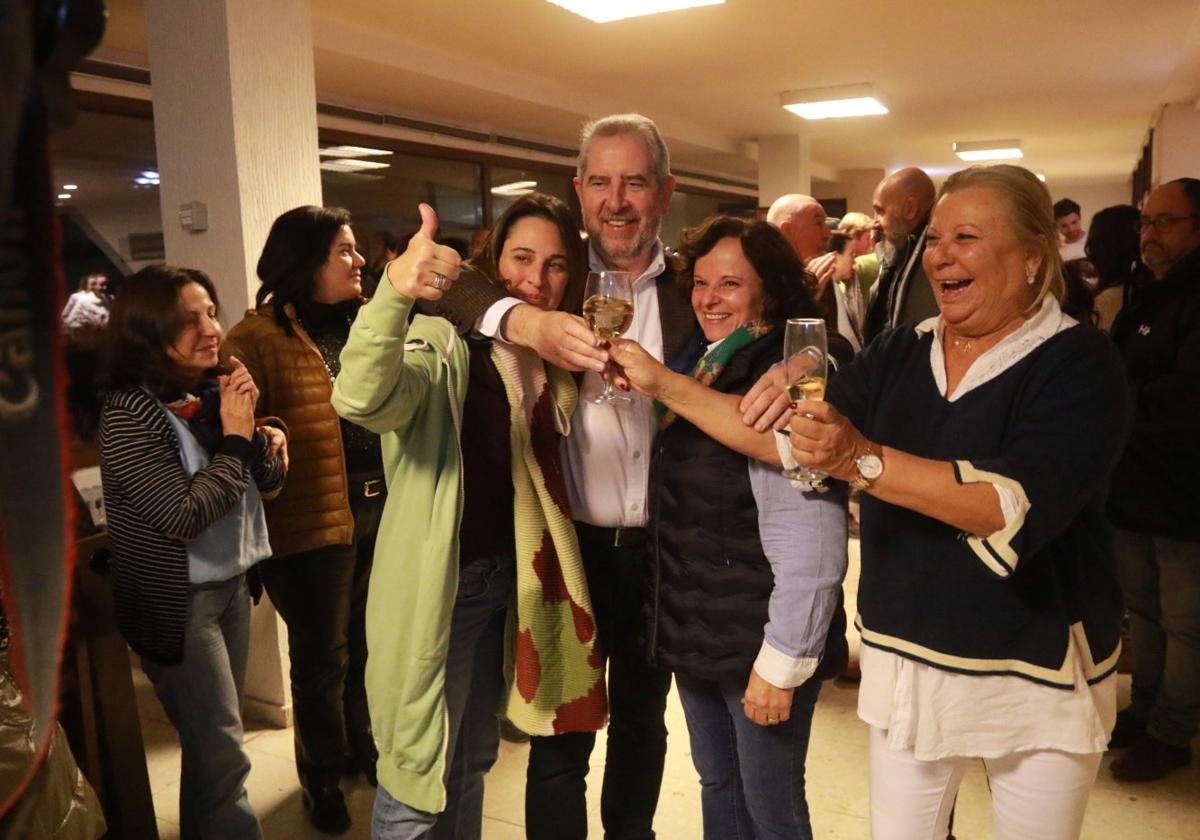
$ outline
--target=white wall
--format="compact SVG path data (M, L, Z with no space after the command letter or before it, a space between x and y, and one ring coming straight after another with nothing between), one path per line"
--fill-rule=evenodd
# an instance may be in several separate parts
M885 175L885 169L851 169L839 171L837 181L813 181L813 196L818 199L835 198L845 198L847 202L847 210L852 212L856 211L872 215L872 199L875 188Z
M162 232L162 222L157 194L152 190L139 191L127 198L94 202L81 202L74 207L104 240L110 248L121 256L131 270L135 271L152 263L148 261L134 261L130 259L129 234Z
M1155 132L1153 145L1152 180L1154 186L1181 177L1200 177L1200 111L1199 102L1173 103L1163 107L1154 126Z
M1054 201L1068 197L1081 205L1081 219L1086 230L1090 224L1090 220L1095 213L1107 207L1119 204L1129 204L1131 199L1131 182L1127 179L1122 181L1093 183L1076 183L1072 182L1059 184L1048 182L1047 186Z

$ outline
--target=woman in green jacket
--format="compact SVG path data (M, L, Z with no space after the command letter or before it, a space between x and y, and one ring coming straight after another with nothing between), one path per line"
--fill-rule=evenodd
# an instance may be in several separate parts
M499 738L496 714L501 708L518 727L535 735L597 730L605 720L605 694L593 618L558 452L578 395L570 375L545 365L533 352L473 334L460 338L448 321L411 313L415 298L437 299L460 274L459 258L449 247L435 245L436 215L422 204L423 226L402 256L388 264L375 298L360 311L342 356L332 402L340 415L381 435L388 491L367 602L367 693L380 759L372 835L376 838L479 838L482 824L483 778L495 759ZM585 268L582 241L564 203L535 193L518 200L505 212L469 266L525 302L544 309L578 308Z

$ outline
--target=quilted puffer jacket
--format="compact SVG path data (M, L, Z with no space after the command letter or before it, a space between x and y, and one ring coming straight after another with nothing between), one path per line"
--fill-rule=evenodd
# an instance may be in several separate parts
M331 404L332 384L328 370L318 348L300 324L291 304L285 308L295 335L289 337L275 319L271 306L247 311L245 318L229 331L225 344L228 353L238 357L249 369L260 392L256 414L281 417L289 428L288 450L290 463L285 489L272 501L264 503L271 547L275 556L285 556L334 544L350 544L353 539L353 518L349 502L345 460L339 419Z

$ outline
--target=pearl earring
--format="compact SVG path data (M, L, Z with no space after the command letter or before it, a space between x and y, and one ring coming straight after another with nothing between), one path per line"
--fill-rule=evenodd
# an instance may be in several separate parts
M1030 271L1027 277L1027 281L1026 281L1028 285L1033 285L1036 281L1036 277L1035 272Z

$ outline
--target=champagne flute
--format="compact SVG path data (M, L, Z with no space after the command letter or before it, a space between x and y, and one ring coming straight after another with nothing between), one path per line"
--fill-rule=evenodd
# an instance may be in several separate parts
M629 275L627 271L595 271L589 273L584 293L583 316L595 335L603 341L608 342L623 335L631 326L633 318L633 298ZM598 404L608 404L620 402L630 402L630 398L613 392L611 380L605 380L603 391L591 401Z
M804 318L794 318L787 321L785 330L783 360L788 381L787 392L790 400L795 403L805 399L823 401L825 393L828 362L826 327L824 319ZM790 479L814 483L824 480L826 473L799 466L794 469L784 471L784 476Z

